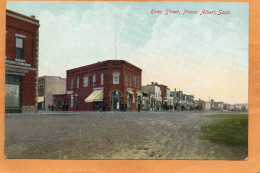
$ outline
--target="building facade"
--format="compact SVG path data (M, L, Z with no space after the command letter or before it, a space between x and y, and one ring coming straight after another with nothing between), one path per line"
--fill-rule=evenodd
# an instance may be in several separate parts
M37 102L38 68L39 27L40 26L39 21L34 16L30 17L8 10L6 10L6 52L5 63L6 67L5 84L5 112L8 113L35 112L37 109Z
M58 94L60 94L61 95L66 93L66 79L59 76L41 76L43 77L39 77L38 84L38 110L49 110L54 103L53 95Z
M62 100L63 104L68 104L68 111L81 111L108 110L137 110L139 105L141 108L142 100L141 101L142 94L141 89L142 75L142 71L141 69L126 61L122 60L109 60L105 61L99 62L89 65L69 70L67 70L66 92L66 96L62 95L54 95L55 100Z

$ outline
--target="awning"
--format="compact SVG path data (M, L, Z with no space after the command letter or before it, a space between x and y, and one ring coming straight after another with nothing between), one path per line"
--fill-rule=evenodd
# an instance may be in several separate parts
M140 92L136 92L137 96L142 96L142 93Z
M38 103L43 102L44 102L44 96L40 97L38 97Z
M131 90L127 89L125 90L130 93L132 95L135 93Z
M103 90L94 90L85 100L85 102L92 102L99 101L103 101Z

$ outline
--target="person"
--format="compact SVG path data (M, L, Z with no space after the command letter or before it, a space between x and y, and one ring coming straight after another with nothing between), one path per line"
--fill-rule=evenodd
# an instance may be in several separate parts
M52 104L51 106L51 111L55 110L54 109L54 106Z
M106 109L106 106L104 104L103 106L103 110L105 113Z
M68 103L66 103L66 111L68 111Z
M99 107L100 111L101 113L103 108L102 104L100 104L100 105L100 109Z
M140 112L141 106L140 102L139 104L138 102L138 112Z
M50 108L51 108L49 103L48 108L50 112Z
M123 111L126 111L127 107L127 103L125 103L125 110Z

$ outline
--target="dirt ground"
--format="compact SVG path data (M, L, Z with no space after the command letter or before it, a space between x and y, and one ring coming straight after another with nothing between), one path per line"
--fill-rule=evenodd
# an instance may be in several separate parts
M105 112L107 113L93 112L59 113L47 113L6 115L5 126L5 157L11 159L108 159L208 159L233 159L238 160L246 158L248 153L247 148L239 147L231 147L214 144L206 140L202 139L202 132L201 127L206 126L211 121L215 121L215 119L209 116L210 112L189 111L183 112Z

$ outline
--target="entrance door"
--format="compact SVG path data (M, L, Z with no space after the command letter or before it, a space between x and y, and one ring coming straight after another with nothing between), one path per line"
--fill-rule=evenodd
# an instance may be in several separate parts
M110 104L111 110L121 110L121 97L122 97L120 92L119 91L115 91L111 93L110 98Z
M131 106L132 98L130 93L128 91L127 94L127 110L131 110Z
M77 100L78 96L75 96L75 108L77 111L77 102L78 98Z

